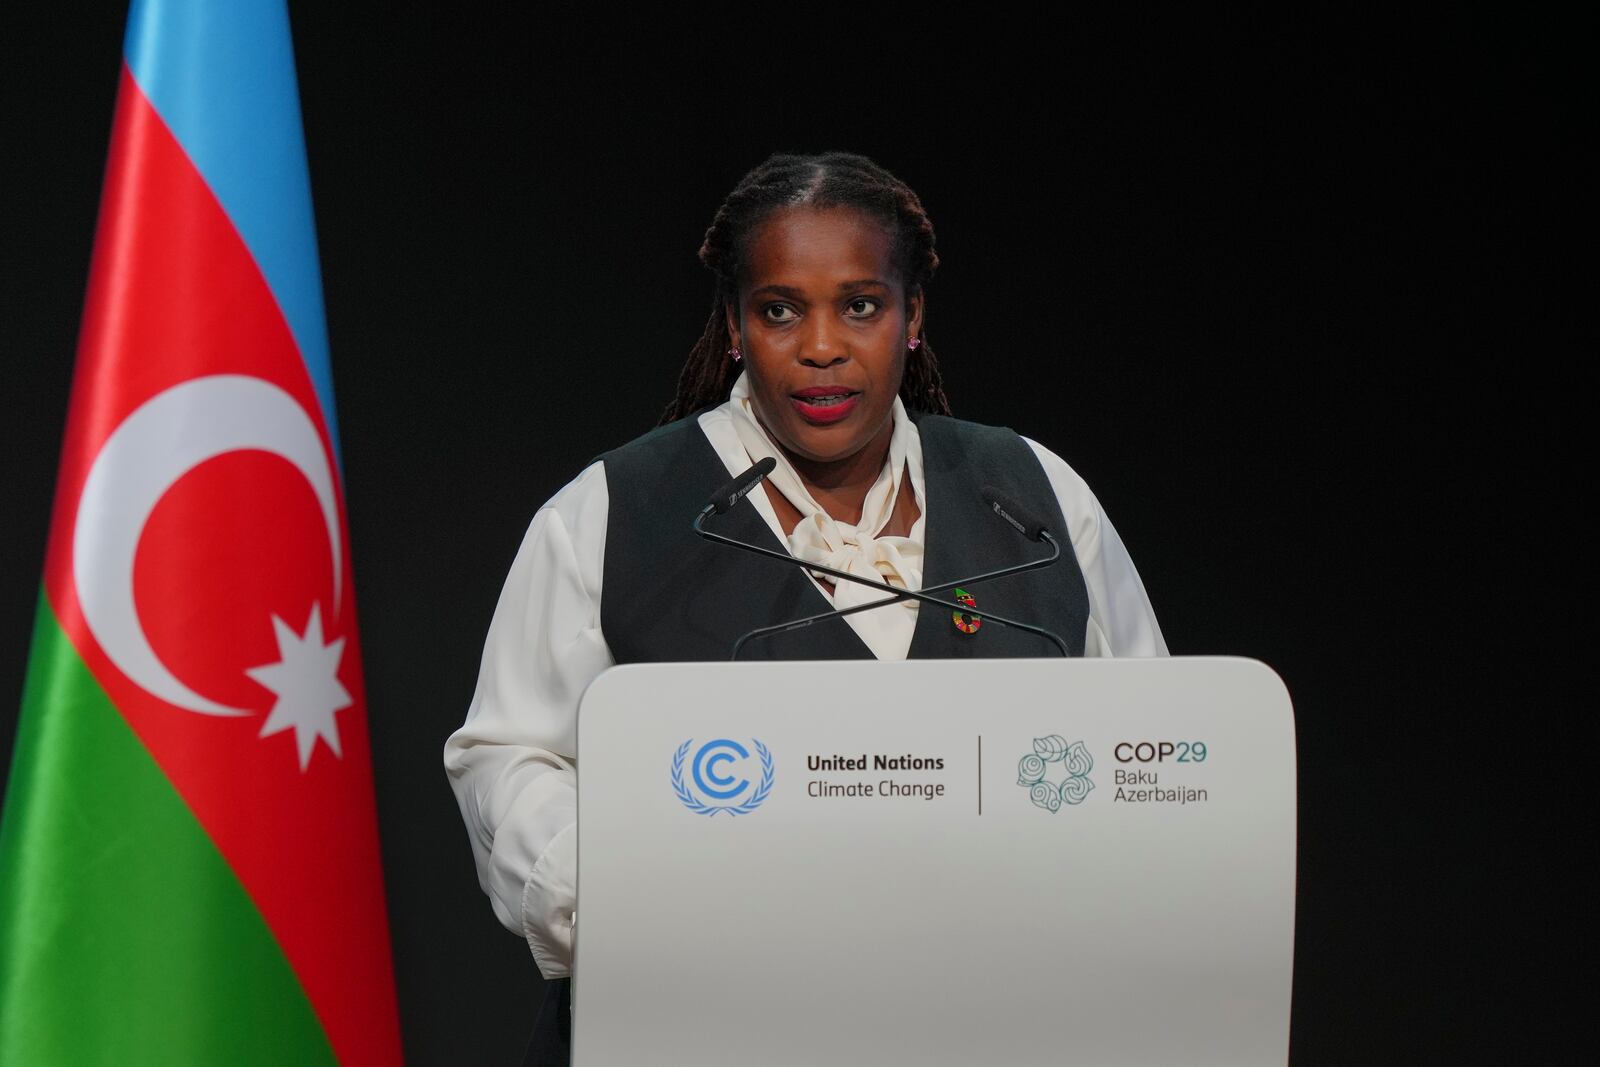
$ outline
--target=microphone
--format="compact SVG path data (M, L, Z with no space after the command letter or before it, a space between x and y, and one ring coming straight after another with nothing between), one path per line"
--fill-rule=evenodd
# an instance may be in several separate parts
M712 514L723 514L732 508L766 478L776 466L776 459L768 456L722 486L712 494L710 499L701 513L702 517Z
M998 516L1023 534L1028 540L1037 541L1048 535L1044 520L1023 505L991 485L986 484L980 490L980 494Z
M812 624L827 618L840 617L910 599L1039 635L1055 643L1064 657L1069 655L1063 639L1048 630L930 595L960 586L1050 565L1061 557L1060 546L1037 521L1031 527L1038 532L1033 539L1047 541L1053 553L1048 557L915 591L897 588L888 584L799 559L791 555L716 534L704 528L704 521L713 514L723 514L758 485L776 464L770 456L720 488L709 503L698 513L691 527L701 537L839 579L883 590L891 595L882 599L750 631L736 641L730 658L737 659L742 647L750 640ZM1028 533L1027 519L1019 526L1015 514L1029 515L1026 508L1019 508L1011 498L990 487L985 487L985 502L1022 532ZM726 507L716 507L726 499Z

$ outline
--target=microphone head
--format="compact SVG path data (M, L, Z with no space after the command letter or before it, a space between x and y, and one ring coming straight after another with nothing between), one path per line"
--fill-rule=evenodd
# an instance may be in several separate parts
M1040 541L1047 527L1046 521L1012 497L991 485L984 485L980 491L982 497L991 510L1029 540Z
M707 504L715 514L723 514L732 508L767 477L776 466L776 460L770 456L759 461L747 470L719 488L711 497Z

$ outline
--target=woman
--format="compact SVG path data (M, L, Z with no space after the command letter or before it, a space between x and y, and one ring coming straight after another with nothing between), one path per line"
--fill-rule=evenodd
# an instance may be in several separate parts
M1055 566L973 586L978 607L1055 629L1078 655L1164 656L1165 645L1134 565L1088 487L1058 456L1013 432L952 420L934 354L924 335L925 287L937 267L933 230L914 192L868 159L833 152L815 157L775 155L745 176L716 213L699 256L717 278L712 313L659 428L595 461L537 512L511 570L486 641L479 683L465 723L445 744L445 762L471 837L482 884L501 922L524 937L545 979L570 975L575 873L576 705L586 685L617 662L726 659L733 640L756 627L882 598L884 593L698 539L689 520L717 487L769 455L777 465L758 491L716 521L728 536L781 549L802 560L914 590L1015 563L1041 554L990 514L980 489L993 486L1035 508L1071 551ZM908 600L751 643L743 658L806 659L1056 655L1055 647L1017 629L982 625ZM567 1021L565 981L553 982L529 1058L556 1054Z

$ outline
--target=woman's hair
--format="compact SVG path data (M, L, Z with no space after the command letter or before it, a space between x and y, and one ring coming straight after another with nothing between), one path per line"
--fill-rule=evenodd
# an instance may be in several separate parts
M938 267L933 228L915 192L887 171L864 156L839 152L814 155L775 154L745 175L721 205L705 235L698 257L716 278L710 315L680 374L677 396L661 416L663 425L726 399L740 368L727 354L731 343L723 307L737 304L737 287L749 238L755 229L779 209L802 204L818 208L849 207L880 221L891 236L891 262L901 275L908 293L920 291ZM909 409L947 415L951 413L934 352L925 336L920 346L908 351L900 397Z

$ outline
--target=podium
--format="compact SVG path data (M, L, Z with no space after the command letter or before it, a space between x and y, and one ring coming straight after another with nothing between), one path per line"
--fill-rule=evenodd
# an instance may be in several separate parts
M1282 1064L1287 1060L1294 918L1296 779L1292 707L1280 678L1260 662L1229 657L1138 660L1063 659L661 664L612 668L594 682L580 704L573 1054L575 1064L1130 1064Z

